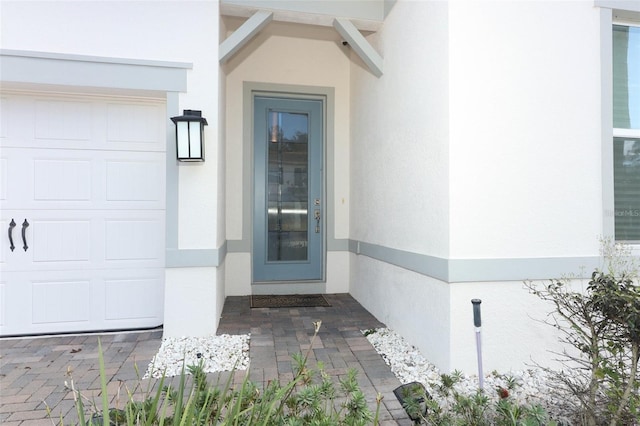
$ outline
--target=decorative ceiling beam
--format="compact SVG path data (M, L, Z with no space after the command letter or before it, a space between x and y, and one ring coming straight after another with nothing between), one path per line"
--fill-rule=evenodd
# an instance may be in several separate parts
M333 22L334 27L351 47L365 63L376 77L381 77L383 73L383 59L358 30L350 20L342 18L336 18Z
M273 17L273 13L268 11L258 11L254 14L226 39L219 45L219 62L224 63L229 59L242 47L249 41L271 21Z

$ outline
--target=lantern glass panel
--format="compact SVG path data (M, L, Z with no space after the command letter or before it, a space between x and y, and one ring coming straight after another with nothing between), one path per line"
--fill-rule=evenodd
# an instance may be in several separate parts
M190 158L202 158L201 145L201 122L189 122L189 130Z
M180 159L189 158L189 122L180 121L176 123L177 135L176 133L177 141L177 157Z

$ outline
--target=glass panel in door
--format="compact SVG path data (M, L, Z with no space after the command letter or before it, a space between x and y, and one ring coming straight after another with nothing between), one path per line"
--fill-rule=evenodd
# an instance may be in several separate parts
M309 118L307 113L298 113L269 111L270 120L268 152L268 230L267 261L308 261L308 238L307 234L308 200L308 128Z

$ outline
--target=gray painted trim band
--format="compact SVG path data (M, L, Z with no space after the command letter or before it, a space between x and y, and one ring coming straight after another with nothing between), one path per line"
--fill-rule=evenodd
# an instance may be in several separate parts
M357 255L362 255L449 283L466 282L513 281L533 280L559 278L570 275L582 278L588 278L594 269L602 265L601 258L597 256L589 257L528 258L480 259L446 259L433 256L400 250L378 245L353 240L349 240L349 251Z
M594 0L594 6L604 8L623 10L630 11L635 11L640 12L640 3L634 0Z
M225 242L217 249L184 249L166 248L166 268L192 267L220 267L224 262L228 251L227 246L227 242Z
M193 267L215 267L219 266L219 260L220 254L218 249L166 249L166 268Z
M329 251L348 251L357 255L361 255L449 283L472 282L541 280L571 276L587 279L595 268L601 267L603 261L599 256L585 257L472 259L446 259L353 240L342 239L334 241L337 247ZM228 240L217 249L166 249L166 264L167 268L188 267L218 267L224 263L227 253L249 253L246 240Z
M220 265L224 264L228 250L228 244L226 240L217 250L217 262L216 266L220 266Z
M446 259L400 250L378 245L357 241L349 240L349 251L358 255L362 255L387 263L444 281L448 283L448 265Z
M29 52L1 50L0 74L3 82L56 85L79 87L109 88L174 92L185 92L187 88L187 69L191 68L190 64L163 62L114 59L75 55L63 55L47 54L40 52Z
M189 69L193 68L193 64L184 62L145 60L141 59L116 58L85 55L47 52L6 49L0 49L0 56L10 56L48 59L72 61L105 63L118 64L137 65L157 67L163 67Z
M230 253L244 253L242 252L250 253L250 245L248 239L241 240L227 240L227 251Z
M346 239L340 239L328 238L327 241L327 251L331 252L336 251L349 251L349 246L350 240Z
M571 276L578 278L588 278L595 268L601 267L601 257L570 257L548 258L514 258L492 259L449 259L448 264L448 282L507 281L542 280L554 279Z

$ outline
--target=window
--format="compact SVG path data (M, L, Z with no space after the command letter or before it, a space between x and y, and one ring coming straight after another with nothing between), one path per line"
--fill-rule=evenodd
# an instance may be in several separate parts
M614 185L615 239L619 241L627 241L640 242L640 26L615 24L613 28L613 113Z

